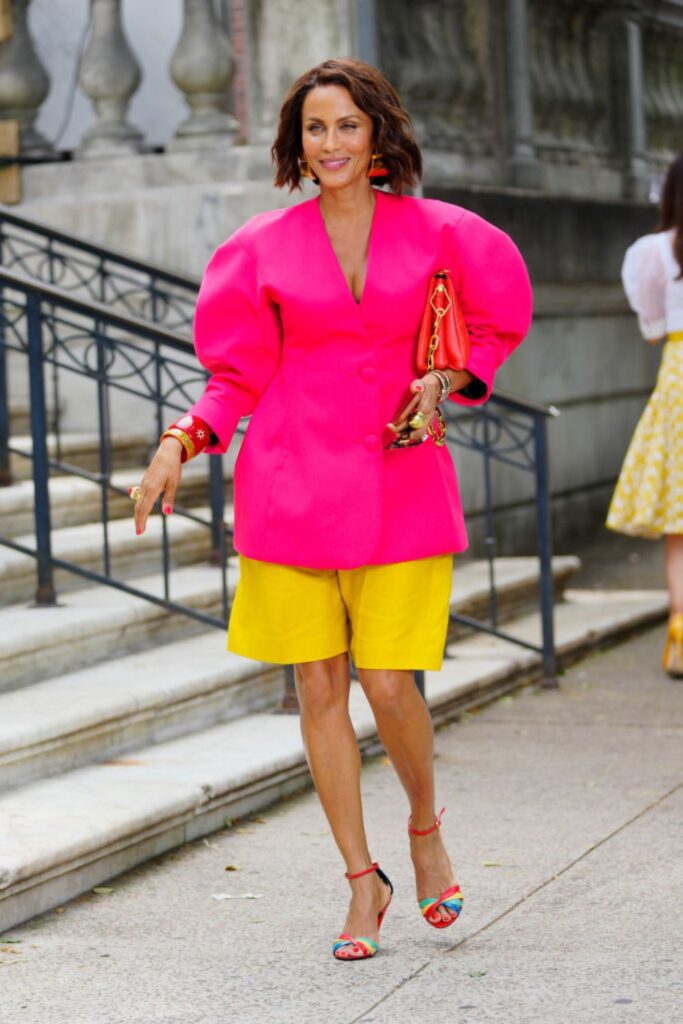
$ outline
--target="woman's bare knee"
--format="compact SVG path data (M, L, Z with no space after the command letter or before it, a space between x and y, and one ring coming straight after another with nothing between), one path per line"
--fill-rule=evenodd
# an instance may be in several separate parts
M347 655L339 655L332 658L295 665L295 677L297 693L302 713L314 716L324 715L347 708L350 680Z
M411 672L398 670L359 670L359 677L367 698L375 713L400 717L408 713L409 709L413 704L416 693L414 677Z

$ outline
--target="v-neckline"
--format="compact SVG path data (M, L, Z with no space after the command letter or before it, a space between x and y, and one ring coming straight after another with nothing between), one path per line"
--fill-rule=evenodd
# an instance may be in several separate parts
M320 196L316 197L315 202L319 222L331 256L336 266L345 290L354 306L359 310L367 294L370 275L373 244L380 203L381 190L375 190L375 203L368 237L367 252L367 258L365 264L365 272L360 299L356 300L334 248L326 227L320 204Z

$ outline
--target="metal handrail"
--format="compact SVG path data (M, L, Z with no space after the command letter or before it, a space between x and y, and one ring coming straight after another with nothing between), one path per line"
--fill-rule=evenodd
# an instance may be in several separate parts
M161 554L164 590L162 598L113 575L108 541L110 493L122 493L111 483L111 391L118 390L154 404L157 437L164 427L164 410L184 411L188 404L188 388L206 381L208 374L190 357L194 349L187 339L154 324L109 310L106 306L76 298L51 285L0 269L0 471L2 483L10 483L10 454L31 460L33 469L35 544L32 548L0 533L0 544L36 558L38 582L36 600L39 605L55 603L54 568L63 569L95 582L103 583L211 625L224 628L228 618L227 546L230 534L224 521L225 486L221 456L209 457L209 501L212 517L207 521L176 504L174 517L185 517L209 529L211 537L211 563L221 567L222 616L218 617L172 599L170 582L171 562L167 522L163 516ZM51 515L48 479L53 468L99 483L103 533L102 572L53 556L51 544ZM54 374L68 372L93 379L97 393L96 406L99 437L99 467L96 473L63 461L61 454L61 434L59 420L55 423L57 457L49 456L45 376L49 366ZM28 360L32 446L30 454L10 442L7 371L7 352L22 354ZM84 340L89 348L84 354L76 350ZM117 368L117 359L124 361L124 372Z
M102 303L79 298L56 286L17 272L8 270L0 265L0 283L21 290L29 290L36 295L71 311L101 318L113 326L161 343L189 355L194 355L194 345L190 339L149 320L118 312Z
M201 280L163 266L146 259L140 259L115 248L96 243L77 234L47 226L40 222L24 215L18 215L7 207L0 204L0 236L3 222L32 231L46 238L61 242L97 256L106 258L125 267L147 274L152 274L168 283L198 291ZM496 387L495 398L498 402L520 411L541 413L549 417L560 414L556 407L545 405ZM8 275L17 274L3 267L1 272ZM60 296L65 297L68 293L60 289ZM30 280L38 282L42 279L31 277ZM107 312L112 313L111 309L107 306ZM144 320L145 323L155 322ZM22 275L17 276L23 280Z
M445 410L446 424L452 427L448 442L450 448L457 446L476 451L482 457L484 481L485 544L489 578L489 626L458 613L451 613L450 621L493 635L540 654L542 658L542 684L547 687L557 686L557 669L554 639L554 587L552 565L552 531L550 507L547 422L560 414L557 408L519 398L506 391L495 391L484 406L469 407L465 416L459 415L462 406ZM534 475L537 536L542 641L540 645L527 642L499 629L495 573L496 543L493 525L493 505L491 464L494 460ZM468 423L476 426L468 432L464 429Z
M484 469L486 537L485 543L489 567L489 624L475 621L466 616L452 615L452 621L486 632L543 654L543 677L547 685L553 685L556 675L553 629L553 590L546 422L559 414L557 408L497 389L484 407L447 404L446 419L450 427L448 446L469 448L481 455ZM36 271L48 274L48 280L25 275L9 269L0 270L0 289L30 290L39 304L53 305L146 340L149 344L189 356L193 350L190 338L159 323L157 314L163 313L168 299L172 304L178 297L161 291L159 285L182 288L182 327L188 327L198 285L196 280L60 230L53 229L0 207L0 257L4 243L17 242L6 235L7 226L34 233L38 239L34 246L15 260L26 259ZM499 629L495 577L496 544L494 535L491 463L499 461L535 475L543 644L533 645ZM89 289L89 298L67 292L52 281L56 264L63 271L72 255L54 251L53 244L61 244L94 257L97 262L84 268L91 276L87 280L74 276L76 287ZM0 364L0 484L9 482L9 420L6 394L6 377ZM149 317L124 311L111 304L118 302L128 309L132 291ZM93 286L105 294L115 280L119 288L107 304L92 298ZM57 457L49 460L49 466L68 472L74 471L61 459L58 445ZM54 376L53 396L55 408L59 408L58 379ZM124 272L140 274L144 280L131 280Z
M105 258L128 268L152 275L168 283L195 290L199 289L199 279L145 259L140 259L113 247L93 242L80 235L51 227L24 215L18 215L7 207L0 204L0 229L4 222L36 233L44 237L82 250L100 258Z
M514 410L525 413L536 413L548 418L555 418L560 415L560 410L554 405L548 405L516 395L504 389L496 388L492 397L497 403Z
M170 329L190 332L199 283L193 278L62 231L48 227L0 208L0 262L6 269L27 273L30 277L59 287L89 301L100 302L150 322L162 323Z

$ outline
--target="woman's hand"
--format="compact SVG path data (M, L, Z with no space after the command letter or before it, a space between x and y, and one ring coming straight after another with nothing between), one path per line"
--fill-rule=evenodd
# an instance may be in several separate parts
M167 437L162 440L139 486L139 495L136 501L135 510L136 533L140 536L145 530L147 519L159 495L163 493L162 511L166 516L172 512L176 492L181 479L181 459L183 448L181 442L172 437Z
M424 421L420 427L410 430L409 437L411 442L419 442L426 435L428 428L434 417L440 393L440 385L437 378L429 372L421 378L411 381L410 388L414 398L403 408L395 421L387 424L388 428L398 435L409 430L409 421L420 412Z

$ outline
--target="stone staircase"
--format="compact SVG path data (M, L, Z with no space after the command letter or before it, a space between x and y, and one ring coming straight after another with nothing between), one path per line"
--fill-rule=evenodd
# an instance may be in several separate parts
M0 931L49 909L144 860L215 829L309 783L296 716L276 714L283 689L283 670L228 654L222 632L134 596L63 572L56 574L57 606L34 608L35 563L14 549L0 548ZM426 697L436 722L449 718L539 676L541 659L534 652L458 627L452 632L443 671L426 676ZM575 557L555 557L553 565L557 598L556 623L558 648L564 660L666 615L666 595L659 593L597 595L566 589L579 564ZM54 555L97 568L101 554L98 486L80 478L55 476L50 480ZM208 531L178 517L168 522L173 548L172 598L217 615L221 611L221 573L208 563ZM140 539L134 536L129 498L112 498L110 538L113 564L143 588L162 595L158 518ZM536 600L538 569L536 558L500 558L497 563L499 617L509 632L532 643L541 640ZM29 460L17 459L18 482L0 491L2 531L32 544L32 483L25 478ZM488 566L460 557L454 568L452 608L475 618L487 614ZM148 449L144 437L121 439L113 482L124 490L140 478ZM206 460L189 465L176 502L199 511L206 498ZM351 714L363 749L376 749L378 741L372 717L359 685L352 685ZM80 434L63 440L71 461L96 466L96 438ZM239 566L232 556L229 567L230 588L235 586Z

